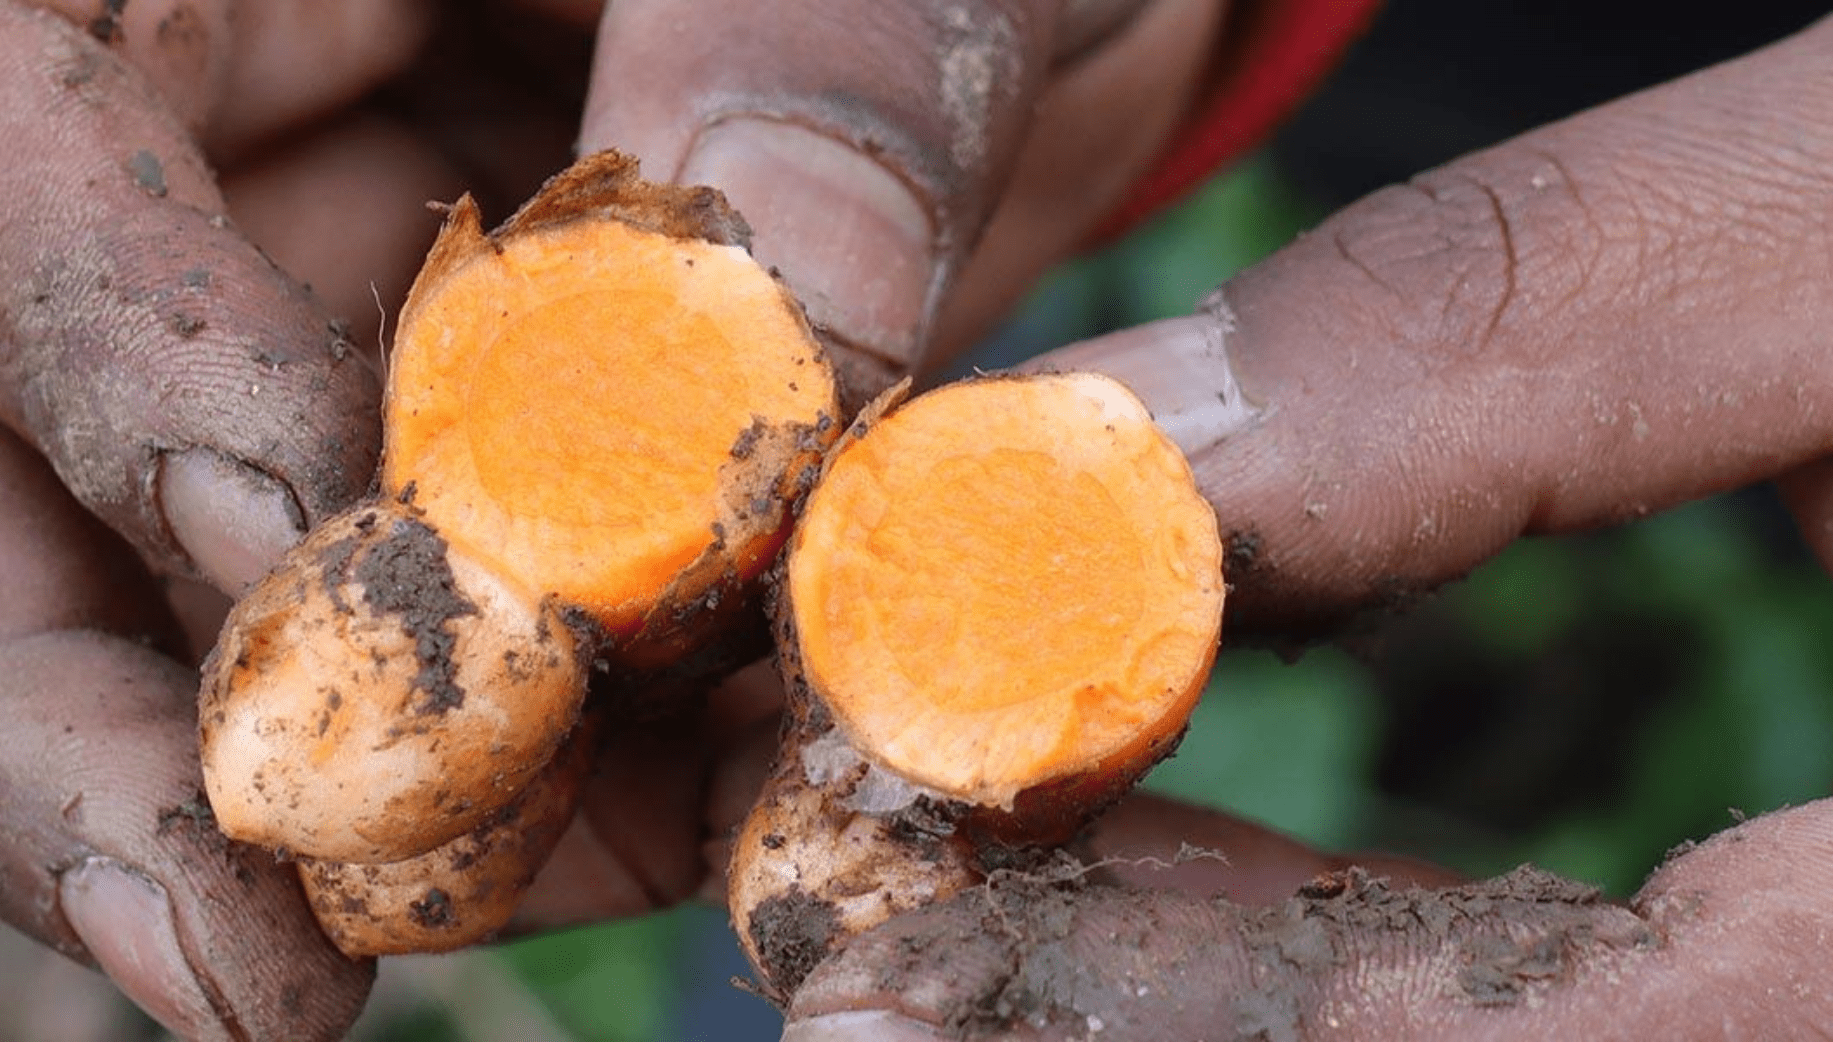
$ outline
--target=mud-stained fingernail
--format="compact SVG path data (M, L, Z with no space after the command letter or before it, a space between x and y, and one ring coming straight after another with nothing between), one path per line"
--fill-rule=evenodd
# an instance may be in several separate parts
M1040 357L1022 368L1029 370L1093 370L1112 376L1129 386L1147 405L1158 424L1187 455L1194 456L1251 425L1261 414L1261 408L1244 395L1226 351L1230 324L1213 313L1159 321L1096 338Z
M166 523L203 578L233 595L264 574L285 550L298 541L305 529L303 513L289 486L266 473L203 447L167 454L161 461L157 487Z
M782 1042L942 1042L949 1037L926 1024L885 1011L874 1010L841 1012L790 1022L781 1036Z
M754 230L754 253L763 264L779 267L814 322L847 344L893 364L901 372L914 366L933 307L939 274L936 230L928 209L890 169L844 142L793 124L748 116L717 123L701 132L677 179L685 183L710 184L723 190Z
M176 932L171 904L164 889L148 878L109 858L91 858L61 875L58 897L65 917L100 967L127 996L172 1033L187 1040L226 1039L230 1037L188 962Z

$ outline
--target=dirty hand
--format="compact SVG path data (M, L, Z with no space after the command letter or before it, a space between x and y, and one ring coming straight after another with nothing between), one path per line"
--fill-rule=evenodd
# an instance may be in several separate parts
M590 67L599 3L435 4L405 0L0 0L0 86L9 150L0 200L0 488L0 665L9 723L0 739L0 918L100 969L183 1037L339 1038L365 998L372 969L334 953L304 908L289 866L221 840L199 795L192 665L210 622L185 631L159 572L193 576L230 595L263 572L285 546L368 487L378 448L377 328L396 308L437 223L421 204L469 190L498 218L568 160L572 144L636 151L650 174L722 184L756 223L758 252L783 267L865 391L918 364L925 343L962 343L1100 219L1167 142L1214 40L1220 7L1208 0L883 4L870 0L739 6L711 0L635 0L614 5ZM719 856L701 843L740 815L762 767L685 724L675 734L637 736L607 757L580 819L527 905L529 926L646 910L694 894ZM766 705L735 696L714 705L723 730L767 739Z
M1775 477L1820 560L1833 564L1833 386L1826 332L1833 319L1833 21L1758 53L1530 134L1366 198L1221 289L1199 315L1112 335L1056 354L1045 365L1102 369L1137 387L1187 451L1232 543L1235 627L1287 627L1388 603L1460 575L1522 534L1572 531L1626 520L1710 493ZM1668 861L1626 907L1603 902L1584 887L1529 873L1440 891L1402 889L1357 872L1328 875L1287 898L1225 872L1158 879L1165 892L984 887L863 936L810 974L788 1010L794 1042L941 1039L1445 1039L1806 1037L1833 1021L1833 984L1824 954L1833 931L1833 801L1824 800L1748 822ZM1108 852L1174 851L1186 839L1262 864L1264 846L1178 819L1138 831Z

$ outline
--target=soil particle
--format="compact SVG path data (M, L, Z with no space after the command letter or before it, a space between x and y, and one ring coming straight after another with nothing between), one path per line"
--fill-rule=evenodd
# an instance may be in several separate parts
M1556 980L1564 974L1563 939L1551 935L1528 943L1518 942L1504 934L1482 934L1463 947L1462 953L1467 961L1458 974L1458 986L1472 1003L1481 1006L1508 1006L1520 1001L1530 984Z
M253 885L256 877L251 868L251 858L267 856L254 848L232 843L218 828L214 814L204 793L199 789L188 798L157 810L155 819L154 836L163 842L173 843L179 848L189 847L193 852L207 854L212 860L219 860L228 868L230 876L245 886Z
M457 921L450 896L443 890L435 887L427 890L423 898L409 903L409 915L413 922L424 929L433 930L452 927Z
M950 129L949 157L962 174L972 174L989 159L989 138L992 122L1002 103L1008 101L1021 80L1018 58L1020 48L1018 27L1005 14L964 4L949 4L941 10L937 62L940 75L939 95Z
M917 857L929 860L944 860L948 840L958 832L962 820L971 810L966 804L934 798L920 793L906 806L892 814L887 821L887 835L890 839L910 846ZM981 850L982 865L988 869L1014 867L1010 861L998 865L992 864Z
M342 592L350 564L363 538L359 536L349 536L329 543L320 554L321 576L325 594L339 612L348 613L352 608ZM373 526L375 515L369 514L357 520L356 525L359 531L368 532ZM238 660L238 667L245 666L244 662Z
M67 89L75 89L85 86L94 80L100 70L101 58L85 49L83 52L72 57L70 63L60 76L60 83Z
M157 815L155 835L164 836L180 828L193 829L206 834L216 831L214 815L205 795L200 791L191 799L170 807L161 809Z
M1436 587L1422 583L1416 578L1393 575L1384 575L1376 578L1371 585L1374 599L1373 607L1379 613L1387 616L1406 614L1416 609L1434 594Z
M1497 1007L1517 1004L1543 988L1571 981L1578 962L1600 949L1630 950L1658 945L1656 932L1629 911L1610 909L1596 889L1526 866L1496 879L1446 890L1396 889L1356 868L1320 877L1287 902L1247 914L1241 937L1255 965L1254 984L1235 1004L1239 1037L1277 1040L1302 1038L1307 1010L1315 1006L1328 972L1340 965L1352 935L1378 933L1394 942L1396 950L1421 945L1448 947L1457 954L1456 994L1473 1005Z
M809 696L806 700L806 726L815 731L823 731L831 729L834 725L833 718L830 711L822 700Z
M1068 1027L1073 1038L1097 1021L1121 1037L1151 1037L1174 1025L1178 1036L1215 1015L1203 1001L1188 1009L1156 1008L1142 1021L1138 999L1148 993L1196 987L1206 965L1216 974L1210 986L1227 988L1233 995L1207 1037L1288 1042L1306 1038L1322 1005L1358 999L1342 995L1341 975L1352 959L1406 958L1423 950L1442 952L1448 970L1433 994L1466 1007L1504 1008L1536 1001L1549 989L1569 985L1586 965L1660 945L1660 935L1632 911L1607 903L1590 887L1526 867L1497 879L1444 890L1396 889L1358 869L1323 876L1280 905L1247 909L1218 900L1208 916L1197 916L1147 892L1113 890L1076 872L998 873L988 883L956 898L949 931L905 935L900 948L877 951L878 987L899 992L945 968L951 998L933 1012L945 1032L967 1039L1008 1032L1016 1025ZM1233 934L1240 956L1214 950L1220 931Z
M145 149L134 151L126 163L127 171L141 190L156 198L163 198L167 193L167 184L163 165L157 156Z
M1263 538L1256 529L1230 531L1224 536L1223 574L1230 583L1238 581L1239 577L1252 573L1259 566L1263 547Z
M738 435L729 451L730 458L741 461L749 459L768 430L768 425L762 417L754 417L754 421Z
M1021 1022L1041 1026L1054 1010L1072 1010L1078 1007L1077 995L1085 981L1069 942L1076 928L1078 912L1073 897L1077 887L1019 876L1010 876L974 891L984 903L983 928L1011 938L1012 959L1005 973L990 979L986 988L956 1010L944 1027L964 1037L977 1037L982 1031L999 1032Z
M832 953L840 937L839 915L833 904L804 892L799 886L793 886L786 893L765 899L752 911L746 929L771 979L779 984L785 993L793 994L812 969Z
M122 38L121 19L127 5L127 0L103 0L101 13L88 23L87 29L91 36L106 44L114 44L120 42Z
M366 545L350 576L363 587L364 602L379 614L396 616L405 631L413 637L418 670L412 683L425 697L415 711L422 713L441 713L462 706L465 693L457 681L457 665L452 658L457 639L452 620L479 613L476 604L459 592L447 560L447 544L430 527L414 519L396 520L384 538Z

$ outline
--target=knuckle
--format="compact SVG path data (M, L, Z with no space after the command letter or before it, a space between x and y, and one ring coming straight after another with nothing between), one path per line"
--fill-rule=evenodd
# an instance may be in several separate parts
M1564 164L1545 155L1522 161L1499 155L1474 157L1427 173L1377 193L1343 212L1324 229L1340 260L1356 271L1363 292L1373 293L1370 308L1385 318L1390 336L1425 355L1451 361L1487 355L1500 334L1530 318L1538 320L1582 293L1595 274L1603 233Z

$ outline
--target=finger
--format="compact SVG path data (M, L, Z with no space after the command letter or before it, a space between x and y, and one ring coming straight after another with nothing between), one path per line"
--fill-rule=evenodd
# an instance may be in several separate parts
M340 1038L362 1003L373 970L338 955L318 931L288 866L222 838L202 801L193 705L196 677L146 646L178 641L173 620L152 608L158 588L123 545L84 514L40 462L13 437L0 431L0 580L11 593L0 615L0 694L7 720L0 742L0 917L72 957L99 967L161 1022L185 1039Z
M713 694L700 722L659 727L631 727L614 736L587 785L581 812L522 901L514 928L520 931L548 929L642 914L671 906L693 895L712 904L723 904L730 839L757 798L777 746L781 686L771 663L758 663L729 677Z
M205 138L218 159L238 153L284 127L298 125L349 103L404 66L426 39L433 10L424 0L139 0L29 0L62 15L140 70L157 96L195 134Z
M1309 846L1289 836L1245 819L1145 793L1136 793L1105 814L1094 824L1087 841L1088 855L1112 879L1131 886L1177 891L1200 896L1222 896L1239 905L1264 905L1285 900L1318 877L1356 867L1400 885L1445 886L1461 880L1455 872L1415 859L1385 852L1329 853Z
M549 929L640 914L668 906L683 898L682 881L701 880L695 897L715 906L725 902L730 837L756 800L774 755L779 727L774 719L754 718L730 740L699 740L698 745L715 749L711 778L703 782L681 766L697 759L640 735L605 762L627 764L622 774L598 773L588 798L596 807L577 821L534 884L518 915L518 931ZM1448 885L1462 878L1449 870L1401 855L1378 852L1338 854L1317 850L1277 831L1225 814L1141 792L1102 815L1083 840L1083 853L1108 878L1128 885L1180 891L1201 896L1224 896L1237 904L1256 905L1280 902L1320 876L1354 867L1409 885ZM678 796L700 796L699 815L707 824L694 833L695 806ZM699 862L684 861L681 850L699 849Z
M700 845L705 828L705 788L709 767L707 750L689 721L619 728L607 743L587 781L578 816L538 876L517 912L517 930L548 929L579 923L634 916L671 907L692 895L707 873Z
M221 182L230 215L243 233L288 272L306 283L332 314L344 321L350 339L379 357L386 323L398 310L439 225L426 203L455 200L466 189L460 176L436 151L402 126L377 115L355 114L315 130L224 174Z
M651 175L711 184L724 189L756 229L755 253L783 271L819 328L840 345L841 365L855 394L868 394L923 362L936 312L1002 196L1051 75L1060 39L1084 40L1090 12L1109 18L1107 32L1128 21L1113 16L1114 3L1079 5L1050 0L884 5L844 0L747 7L648 0L610 5L602 24L582 138L584 148L614 146L637 154ZM1179 110L1187 67L1170 72L1143 119L1158 126L1158 112ZM718 34L680 31L711 20L723 26Z
M1084 19L1067 19L1058 39L1059 53L1083 41L1072 62L1059 61L1041 98L1008 184L978 244L956 278L937 315L924 365L933 370L980 340L1029 292L1049 269L1086 250L1099 222L1109 219L1176 138L1188 117L1185 105L1167 101L1199 96L1212 69L1219 42L1234 24L1227 19L1233 5L1212 0L1157 0L1144 4L1079 3Z
M432 147L455 169L486 215L508 215L572 160L581 101L591 60L591 28L534 18L499 3L453 6L422 54L377 96L376 106Z
M1439 890L1405 889L1357 872L1323 880L1284 903L1255 910L1167 892L1051 886L1023 881L976 891L862 937L815 971L788 1010L794 1042L864 1039L1143 1039L1225 1037L1332 1040L1746 1038L1808 1037L1833 1014L1833 972L1819 955L1833 926L1833 899L1819 880L1833 863L1833 803L1824 802L1749 822L1672 861L1628 907L1609 904L1588 887L1526 868L1496 880Z
M1280 623L1318 611L1392 603L1464 572L1517 536L1607 524L1779 473L1833 448L1833 390L1823 332L1833 313L1829 281L1833 153L1833 21L1764 51L1554 125L1362 200L1220 290L1206 315L1137 329L1062 353L1053 364L1102 368L1139 386L1184 445L1231 538L1236 615Z
M230 591L259 573L304 527L363 492L377 451L378 382L350 350L325 311L229 228L207 169L179 125L146 95L146 83L90 38L52 14L5 5L0 7L0 125L14 149L0 197L0 419L36 444L83 503L161 565L198 572Z
M0 538L7 598L0 598L0 640L51 630L100 631L136 638L164 653L183 652L187 640L176 619L163 605L156 589L149 588L143 563L94 518L71 501L54 476L14 435L0 428ZM97 591L119 591L117 596L99 597Z
M1824 457L1795 468L1778 479L1778 487L1803 539L1824 568L1833 570L1833 457Z
M587 28L595 24L601 15L605 5L603 0L516 0L515 7L538 13L557 22L583 28Z

